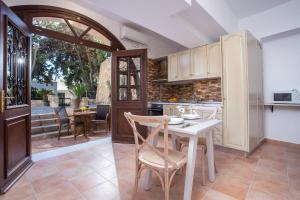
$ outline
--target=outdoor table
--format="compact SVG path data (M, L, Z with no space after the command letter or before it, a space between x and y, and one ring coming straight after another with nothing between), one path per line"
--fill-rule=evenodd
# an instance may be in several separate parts
M79 112L75 112L73 113L74 119L74 121L77 117L78 118L84 123L84 133L85 137L89 137L87 136L87 132L89 121L91 116L96 115L96 112L94 111L83 111Z

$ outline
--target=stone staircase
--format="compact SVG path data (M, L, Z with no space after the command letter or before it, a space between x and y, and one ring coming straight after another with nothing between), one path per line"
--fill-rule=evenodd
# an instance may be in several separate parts
M55 113L45 113L43 114L32 114L31 117L31 132L32 138L33 140L37 140L49 138L57 137L58 133L59 123L58 125L58 120L56 117ZM62 134L66 133L67 131L66 129L62 129Z
M32 114L31 117L31 131L32 135L43 134L41 133L49 132L58 131L58 125L59 127L58 120L56 117L55 113L46 113L44 114Z

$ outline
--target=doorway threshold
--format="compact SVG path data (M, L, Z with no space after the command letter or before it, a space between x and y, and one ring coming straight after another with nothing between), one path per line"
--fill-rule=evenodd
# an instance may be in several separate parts
M94 141L91 141L86 143L76 144L71 146L63 147L57 149L51 150L44 152L36 153L32 154L32 161L35 162L40 160L44 160L49 158L62 155L76 151L88 148L99 145L110 144L111 144L111 137L107 137L107 138L98 139Z

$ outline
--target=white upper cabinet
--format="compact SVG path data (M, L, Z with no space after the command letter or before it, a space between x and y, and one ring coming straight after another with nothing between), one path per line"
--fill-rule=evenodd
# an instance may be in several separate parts
M220 42L212 44L199 47L189 50L182 51L168 56L168 81L176 81L197 79L214 78L221 77L221 55Z
M178 58L177 54L172 54L168 56L168 81L175 81L179 79L178 74Z
M200 46L202 47L198 47L191 50L191 68L189 77L192 79L196 79L207 78L207 47L205 46Z
M190 78L191 70L191 54L190 50L186 50L178 53L178 76L179 80L188 80Z
M222 66L221 63L221 50L220 43L218 42L216 43L212 43L214 44L207 45L207 58L208 68L207 77L210 78L221 77Z

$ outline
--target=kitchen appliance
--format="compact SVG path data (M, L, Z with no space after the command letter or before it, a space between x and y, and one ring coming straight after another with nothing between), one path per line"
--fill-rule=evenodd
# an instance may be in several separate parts
M273 103L284 104L300 104L300 91L297 90L297 89L293 89L289 91L279 91L273 92Z
M151 116L162 116L163 114L163 104L150 103L148 106L148 115Z

